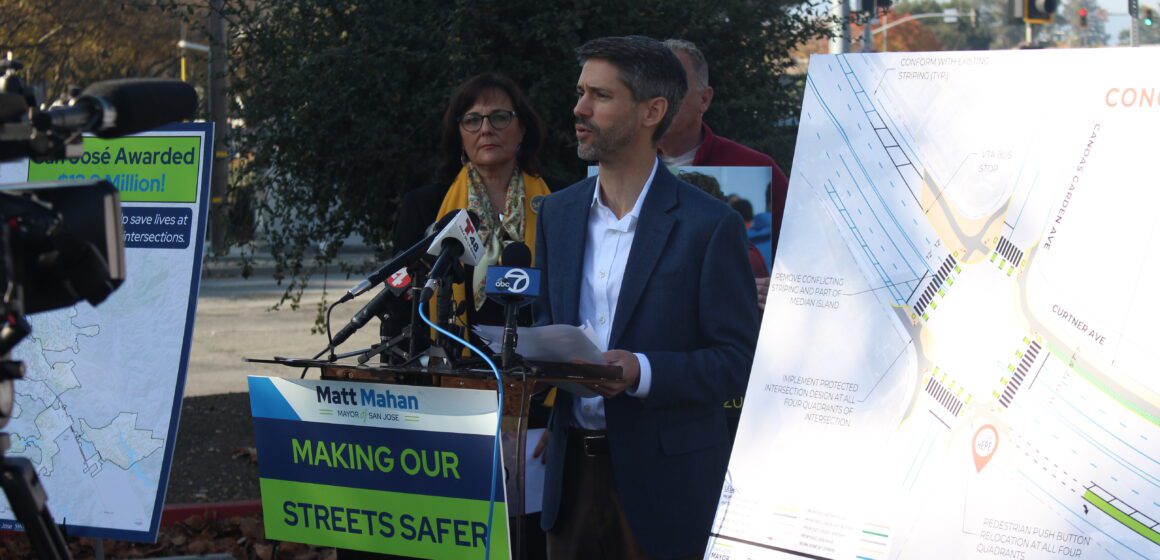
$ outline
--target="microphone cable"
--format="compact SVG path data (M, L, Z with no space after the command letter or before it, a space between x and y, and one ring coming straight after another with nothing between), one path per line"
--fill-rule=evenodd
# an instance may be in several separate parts
M485 560L489 560L492 540L497 473L501 450L501 432L504 397L503 383L499 369L491 359L486 354L463 339L450 332L446 331L429 320L425 308L426 302L420 301L419 306L419 316L423 322L432 328L467 348L482 358L492 370L497 382L498 401L497 410L497 416L493 449L491 480L487 526L487 536L485 548Z
M328 306L325 317L325 326L328 344L328 349L331 349L330 361L334 361L335 357L333 350L333 338L331 330L331 314L333 310L340 302L337 301Z
M328 343L327 347L315 354L311 359L316 360L329 350L331 351L330 361L334 361L335 357L333 353L333 339L331 331L331 314L334 308L338 306L341 302L337 301L328 306L325 316L325 326ZM304 380L310 367L308 366L303 368L300 378Z

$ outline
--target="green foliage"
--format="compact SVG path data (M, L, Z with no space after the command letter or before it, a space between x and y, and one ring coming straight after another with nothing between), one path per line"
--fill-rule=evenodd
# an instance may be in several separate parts
M547 175L569 179L584 177L584 164L575 155L571 110L579 68L573 50L588 39L609 35L642 34L658 38L681 37L697 42L707 56L716 97L707 118L718 132L771 153L787 168L796 130L773 125L796 118L801 96L800 80L785 79L790 47L825 33L823 18L788 0L753 2L749 0L645 1L584 0L434 1L249 0L229 6L235 115L244 121L232 141L246 168L233 188L248 190L260 204L265 232L281 271L297 282L328 259L325 252L310 262L308 248L321 243L332 249L353 233L385 253L402 192L429 182L436 166L439 120L454 87L467 78L483 71L499 71L519 82L548 125L549 133L542 157Z

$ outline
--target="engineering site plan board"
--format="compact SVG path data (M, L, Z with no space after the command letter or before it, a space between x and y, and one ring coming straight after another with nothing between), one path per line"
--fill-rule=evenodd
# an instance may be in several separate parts
M1156 138L1160 127L1160 49L1069 49L1045 51L827 55L810 60L787 206L765 316L736 441L706 558L953 559L1160 558L1160 327L1160 179Z
M11 165L0 177L30 182L106 179L118 189L122 204L126 271L125 282L96 308L84 301L72 307L30 316L33 332L13 351L13 358L24 361L27 376L15 382L15 415L4 430L12 436L10 454L31 460L48 496L48 507L57 523L65 525L68 535L155 542L172 458L190 349L205 234L212 124L172 124L156 131L116 139L84 138L85 156L76 160L18 164L25 170L18 174ZM6 499L0 497L0 529L19 528ZM10 183L0 188L20 188Z

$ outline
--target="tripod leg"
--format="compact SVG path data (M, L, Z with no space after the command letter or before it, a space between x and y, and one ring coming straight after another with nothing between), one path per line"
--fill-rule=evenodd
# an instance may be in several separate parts
M65 540L55 523L47 507L47 496L39 481L32 463L25 458L5 457L0 465L0 483L8 499L17 520L22 524L38 557L47 560L63 560L71 557Z

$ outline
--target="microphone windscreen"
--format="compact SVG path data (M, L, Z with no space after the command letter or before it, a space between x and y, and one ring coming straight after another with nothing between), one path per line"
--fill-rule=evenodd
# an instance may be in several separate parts
M505 246L501 255L500 264L505 267L529 268L531 266L532 256L529 248L524 242L515 241Z
M163 79L129 79L98 82L89 86L82 95L102 98L115 108L116 118L114 127L95 132L98 137L111 138L151 130L170 123L190 119L196 114L198 103L197 93L192 86L179 80Z
M4 93L0 95L0 121L13 121L18 119L27 113L27 106L25 98L21 95L12 93Z
M462 210L466 212L471 223L474 227L478 228L480 221L478 215L474 211L470 210Z

